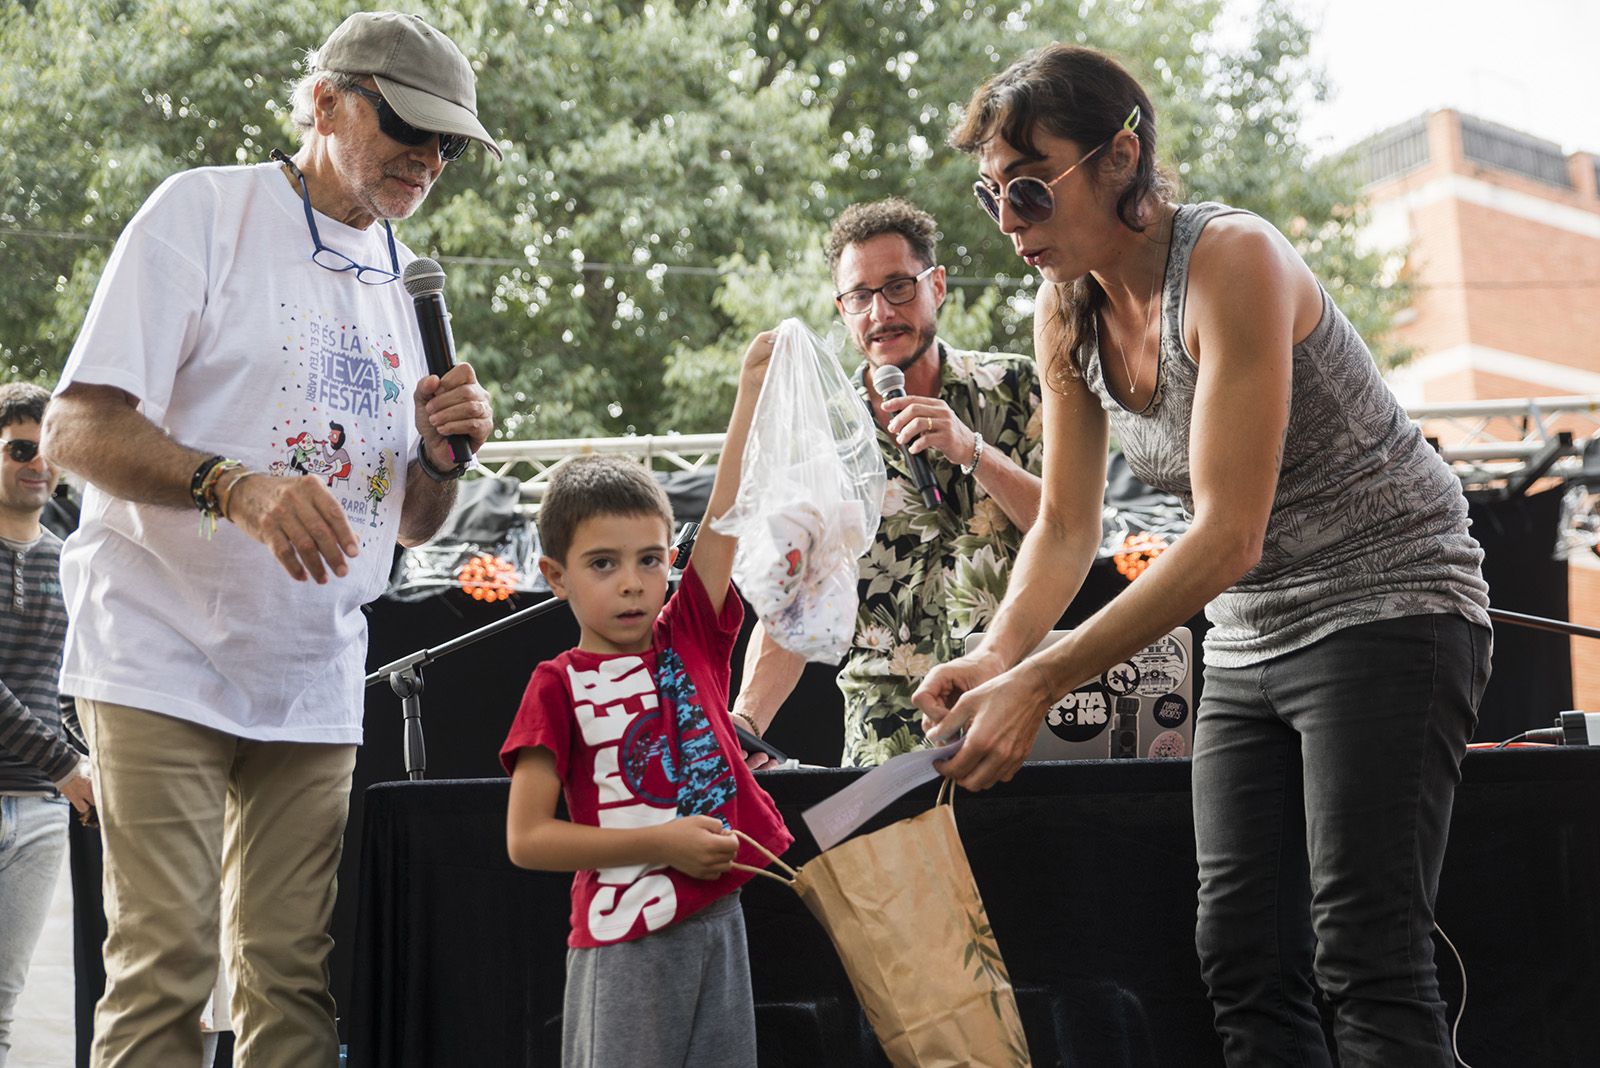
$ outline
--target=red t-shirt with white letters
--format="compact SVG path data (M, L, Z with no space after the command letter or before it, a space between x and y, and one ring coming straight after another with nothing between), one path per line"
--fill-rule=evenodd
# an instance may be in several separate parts
M710 815L745 833L778 855L793 842L771 799L744 764L727 709L731 654L743 617L743 607L731 584L720 614L715 613L692 563L655 622L651 649L641 654L602 654L572 649L536 667L500 754L507 772L513 771L521 748L543 747L553 753L570 820L592 826L630 828L657 825L685 815ZM691 915L747 882L751 874L733 868L715 880L697 880L669 867L638 865L577 872L573 881L570 947L592 947L640 938ZM771 862L743 841L735 861L763 868Z

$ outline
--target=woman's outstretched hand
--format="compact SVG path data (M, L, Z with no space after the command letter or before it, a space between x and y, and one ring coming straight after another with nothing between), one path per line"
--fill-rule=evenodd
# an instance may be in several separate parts
M998 661L980 652L934 668L913 695L913 702L923 713L923 731L933 744L949 743L964 726L967 732L961 749L951 758L936 766L941 773L968 790L983 790L1000 781L1009 781L1032 748L1037 731L1053 697L1047 690L1042 671L1027 661L1008 671L1002 671Z

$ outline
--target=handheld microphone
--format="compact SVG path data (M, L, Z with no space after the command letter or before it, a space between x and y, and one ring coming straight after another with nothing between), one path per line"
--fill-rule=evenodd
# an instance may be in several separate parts
M937 508L941 502L941 496L926 456L921 453L911 453L907 447L902 446L902 452L912 476L913 481L927 509ZM885 399L907 396L904 386L905 377L900 369L891 365L881 365L873 371L872 378L874 389Z
M455 348L443 295L445 275L440 264L431 258L420 257L407 264L402 277L404 287L413 299L427 367L429 373L443 377L455 364ZM469 440L463 435L450 435L448 439L455 464L463 465L471 462L472 457Z

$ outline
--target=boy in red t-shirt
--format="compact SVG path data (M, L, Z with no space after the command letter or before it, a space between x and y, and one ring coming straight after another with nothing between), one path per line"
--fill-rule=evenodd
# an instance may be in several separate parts
M768 861L729 830L735 827L777 854L793 842L774 805L747 768L728 713L730 658L744 612L729 583L735 542L710 527L735 501L744 444L775 339L770 332L755 339L743 361L738 392L705 519L677 592L666 602L672 515L664 493L646 471L627 461L591 457L568 462L552 480L539 512L543 572L556 596L568 600L581 628L579 645L535 669L500 756L512 779L507 825L508 855L518 867L575 872L563 1026L563 1063L570 1068L676 1068L714 1064L739 1068L756 1065L754 1015L739 887L750 877L734 861L764 867ZM554 817L558 792L565 796L569 820Z

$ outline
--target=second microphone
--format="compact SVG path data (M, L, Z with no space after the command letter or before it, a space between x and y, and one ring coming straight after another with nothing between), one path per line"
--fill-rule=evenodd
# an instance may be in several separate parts
M926 456L922 453L912 453L906 446L902 446L902 452L913 481L926 507L930 509L937 508L941 502L941 495ZM881 365L872 372L872 379L875 390L886 400L906 396L904 373L898 368L891 365Z

